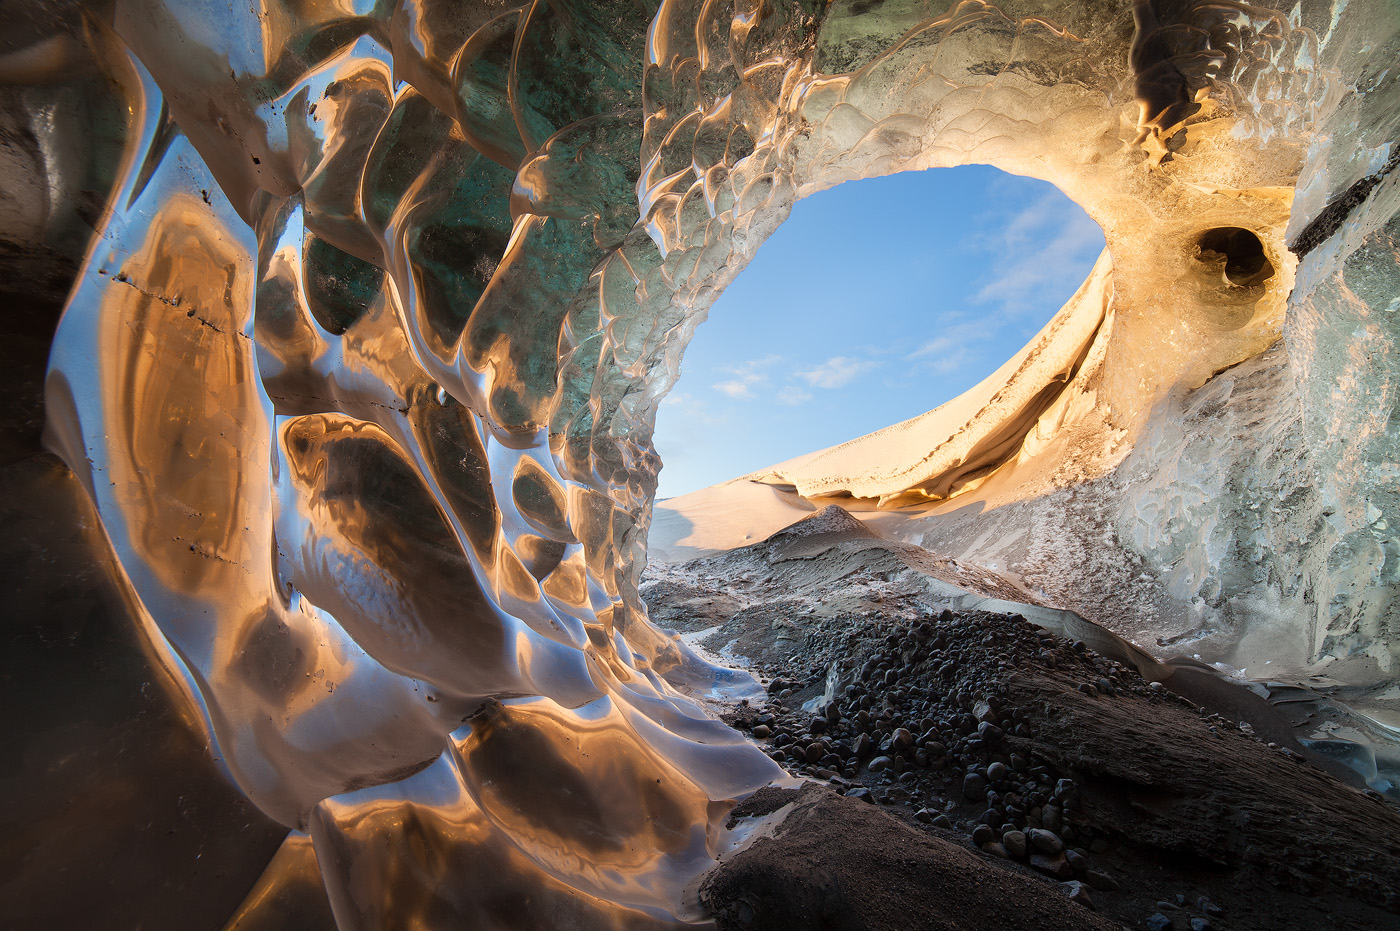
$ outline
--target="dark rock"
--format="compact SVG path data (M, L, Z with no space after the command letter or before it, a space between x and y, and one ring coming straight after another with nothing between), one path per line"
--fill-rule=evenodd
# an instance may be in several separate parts
M1096 909L1085 885L1076 879L1070 881L1062 882L1060 888L1069 899L1091 910Z
M1060 880L1070 880L1073 876L1073 872L1063 854L1049 855L1041 853L1033 853L1029 859L1029 863L1032 868Z
M986 797L987 781L985 777L975 772L968 774L964 777L962 789L963 797L971 801L981 800Z
M1206 915L1212 917L1219 917L1223 916L1225 912L1223 908L1213 902L1206 896L1200 896L1196 902L1196 909Z
M993 829L984 824L978 824L974 829L972 833L972 838L973 844L979 848L995 839L995 835Z
M1001 844L994 841L980 845L983 852L1002 859L1009 859L1009 854L1005 847Z
M760 739L764 739L768 737L773 733L770 727L766 725L758 725L753 728L752 733L753 737Z
M894 750L899 751L906 750L914 745L914 736L907 728L901 727L895 730L892 736L891 742Z
M1006 765L1000 762L993 762L988 766L987 777L994 783L999 782L1005 778L1008 772Z
M890 757L881 755L876 757L870 761L869 768L872 773L876 773L884 771L892 767L893 762Z
M1120 887L1118 881L1105 873L1092 869L1086 869L1084 876L1085 882L1096 890L1108 892L1117 891Z
M1160 912L1150 915L1146 921L1146 928L1150 931L1169 931L1172 927L1172 923L1170 918Z
M1026 856L1028 849L1028 843L1025 834L1017 829L1003 834L1002 843L1011 855L1018 859L1022 859Z
M1214 931L1215 926L1208 917L1194 917L1190 919L1190 927L1191 931Z
M1054 855L1062 854L1064 850L1064 845L1060 837L1050 831L1042 829L1032 829L1028 834L1028 840L1032 848L1042 853Z
M1065 850L1065 856L1076 876L1083 876L1088 865L1087 864L1083 855L1074 850Z

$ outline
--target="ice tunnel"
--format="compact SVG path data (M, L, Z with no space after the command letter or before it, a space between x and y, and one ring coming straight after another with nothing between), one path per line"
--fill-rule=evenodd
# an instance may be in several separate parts
M287 884L320 882L340 927L705 927L695 884L741 838L725 824L733 802L786 775L776 763L704 705L762 694L749 675L714 665L650 622L638 592L659 465L650 440L656 406L674 382L693 328L798 198L849 179L977 162L1054 183L1103 227L1108 246L1087 282L1043 331L984 384L932 413L759 477L811 500L935 508L995 492L995 509L940 524L929 542L977 559L979 545L1032 533L1051 545L1002 545L1005 566L1149 652L1173 643L1241 669L1267 658L1278 676L1322 676L1346 689L1378 727L1400 727L1395 665L1400 656L1400 441L1397 437L1399 18L1384 0L1303 0L1283 9L1224 0L929 2L925 0L589 0L215 3L35 0L0 70L17 91L5 118L35 144L13 148L6 239L82 252L45 377L46 439L86 488L144 642L229 783L290 834L240 913L251 916ZM59 221L77 210L94 225L89 242Z

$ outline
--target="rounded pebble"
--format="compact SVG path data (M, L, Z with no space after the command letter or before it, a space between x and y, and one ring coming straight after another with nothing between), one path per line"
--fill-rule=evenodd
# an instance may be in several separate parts
M966 775L963 782L962 791L964 798L973 801L981 800L986 797L987 781L985 777L975 772Z

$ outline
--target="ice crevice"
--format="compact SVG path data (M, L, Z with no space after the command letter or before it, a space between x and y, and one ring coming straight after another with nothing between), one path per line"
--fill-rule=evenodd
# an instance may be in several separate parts
M973 566L989 565L1159 659L1175 644L1237 669L1339 688L1379 725L1400 726L1393 686L1400 652L1400 427L1396 427L1400 204L1391 149L1400 117L1400 23L1385 2L1304 0L1285 9L1231 2L947 3L667 0L614 6L577 1L198 5L120 0L82 9L83 28L0 62L38 85L102 95L110 189L55 339L46 385L48 439L89 493L147 641L239 791L292 832L275 868L321 879L344 929L410 921L446 926L503 895L532 904L517 926L671 927L702 922L691 884L739 839L723 826L732 802L785 775L770 758L704 710L703 699L757 694L749 674L716 666L649 621L640 594L660 460L650 441L657 404L678 378L685 345L713 302L800 198L849 179L980 162L1054 183L1100 223L1108 246L1085 284L1041 333L981 385L915 419L747 477L735 494L771 494L803 513L836 500L887 532ZM82 135L60 112L46 132Z

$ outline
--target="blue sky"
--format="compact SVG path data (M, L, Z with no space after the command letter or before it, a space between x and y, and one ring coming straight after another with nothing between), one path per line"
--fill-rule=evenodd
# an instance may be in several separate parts
M715 304L684 354L680 379L659 408L654 442L664 462L658 497L673 497L859 436L934 408L988 376L1043 326L1084 281L1103 246L1102 230L1080 209L1049 183L1013 176L985 166L965 166L849 182L802 200Z

